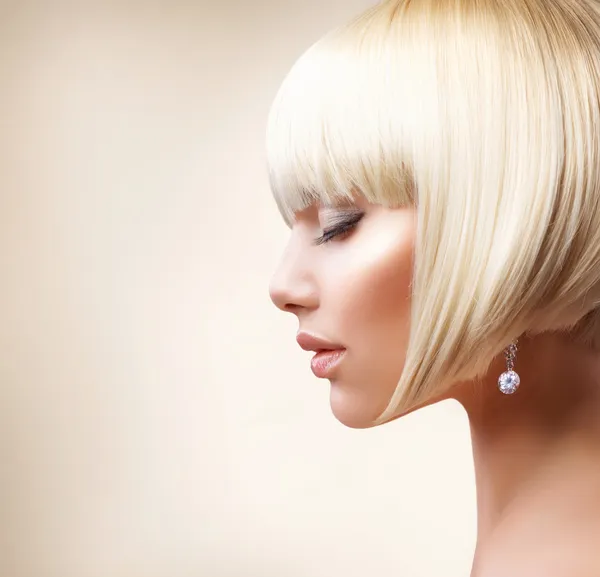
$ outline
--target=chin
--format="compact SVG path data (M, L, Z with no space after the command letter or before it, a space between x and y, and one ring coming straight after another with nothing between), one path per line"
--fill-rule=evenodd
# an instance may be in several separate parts
M354 429L367 429L377 426L376 421L382 410L381 405L375 405L372 398L365 394L361 394L344 388L339 382L331 381L330 404L331 410L334 416L339 422L347 427Z

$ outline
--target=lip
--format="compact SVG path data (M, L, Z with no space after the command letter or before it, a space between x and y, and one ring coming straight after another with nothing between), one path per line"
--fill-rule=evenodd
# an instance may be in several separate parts
M345 353L345 349L336 349L334 350L323 350L316 353L311 361L311 369L314 375L319 378L328 378L332 376L334 370L342 359Z
M306 332L299 332L296 337L296 339L299 345L303 350L316 352L340 350L346 348L341 345L316 336Z
M319 378L326 378L330 377L347 350L341 345L313 335L305 332L298 332L296 339L302 349L308 351L312 351L316 353L311 361L311 371Z

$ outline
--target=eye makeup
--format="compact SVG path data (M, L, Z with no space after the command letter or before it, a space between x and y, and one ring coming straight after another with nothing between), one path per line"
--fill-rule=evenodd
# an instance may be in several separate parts
M322 235L315 239L314 244L319 245L329 242L334 239L338 239L345 238L348 233L352 231L365 215L365 211L354 208L352 209L332 209L324 219L328 223L323 228Z

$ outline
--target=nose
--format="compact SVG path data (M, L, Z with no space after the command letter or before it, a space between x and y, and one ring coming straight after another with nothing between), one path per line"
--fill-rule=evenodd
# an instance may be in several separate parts
M281 311L294 313L298 315L303 311L314 309L318 306L318 295L316 279L309 260L299 244L291 241L288 245L272 278L269 287L269 294L272 301Z

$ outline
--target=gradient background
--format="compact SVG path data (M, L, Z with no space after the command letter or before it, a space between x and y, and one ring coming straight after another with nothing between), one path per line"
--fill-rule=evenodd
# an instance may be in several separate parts
M357 431L342 427L329 412L329 385L311 376L308 356L295 344L296 319L278 312L268 299L268 281L289 235L269 194L264 153L265 118L280 81L296 58L323 33L372 4L366 0L81 1L75 2L0 1L0 569L2 577L365 577L380 575L411 577L467 576L475 543L475 491L467 420L459 405L447 401L375 430Z

